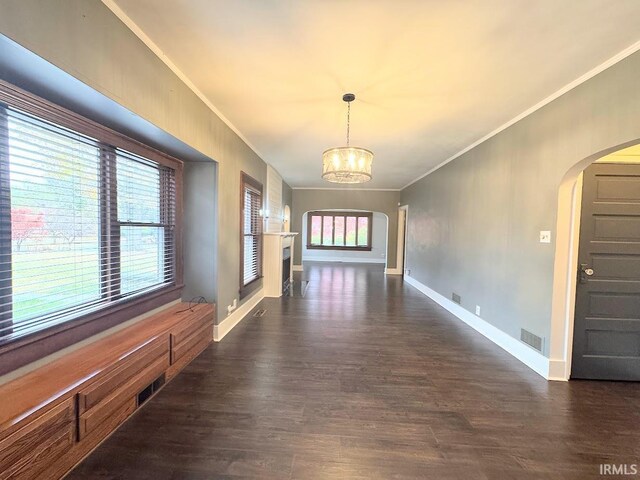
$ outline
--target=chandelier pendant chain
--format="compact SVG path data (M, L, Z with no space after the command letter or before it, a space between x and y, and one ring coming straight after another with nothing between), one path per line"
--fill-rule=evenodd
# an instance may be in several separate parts
M346 140L347 146L348 148L350 145L350 103L352 102L347 102L348 107L347 118L347 136Z

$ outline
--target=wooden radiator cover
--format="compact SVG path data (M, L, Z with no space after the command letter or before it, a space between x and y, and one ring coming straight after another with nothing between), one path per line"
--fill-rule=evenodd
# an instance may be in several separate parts
M0 386L0 479L30 479L54 480L62 477L124 422L138 407L137 402L138 394L160 377L168 381L205 349L213 339L215 306L210 304L189 305L180 303L71 353L10 382Z

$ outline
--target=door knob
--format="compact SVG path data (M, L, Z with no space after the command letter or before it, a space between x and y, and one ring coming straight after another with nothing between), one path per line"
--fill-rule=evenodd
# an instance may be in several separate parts
M594 275L594 270L587 265L589 264L580 264L579 275L579 279L580 283L587 283L587 277L590 277Z

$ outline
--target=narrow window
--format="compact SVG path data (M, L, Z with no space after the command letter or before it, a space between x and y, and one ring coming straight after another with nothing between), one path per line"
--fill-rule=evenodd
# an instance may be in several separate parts
M120 290L122 295L128 295L172 281L173 276L174 248L173 242L174 212L174 178L171 169L162 168L148 160L130 153L118 150L116 166L117 174L117 222L120 232Z
M241 221L240 244L241 265L240 278L240 298L244 297L257 287L262 276L262 219L261 214L263 185L243 172L241 178Z

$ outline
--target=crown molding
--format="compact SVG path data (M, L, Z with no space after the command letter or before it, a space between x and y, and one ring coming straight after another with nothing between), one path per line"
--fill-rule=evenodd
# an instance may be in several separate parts
M374 188L353 188L347 187L343 188L327 187L290 187L294 190L316 190L339 191L349 191L353 192L362 191L381 191L398 192L402 190L398 188L396 189Z
M589 71L575 80L571 82L536 104L468 146L445 160L410 182L399 190L403 190L410 186L481 144L523 119L570 91L602 72L640 50L640 40Z
M221 120L261 159L268 165L270 165L258 150L222 112L218 109L172 61L162 50L117 4L115 0L102 0L102 3L115 15L154 53L188 88Z

